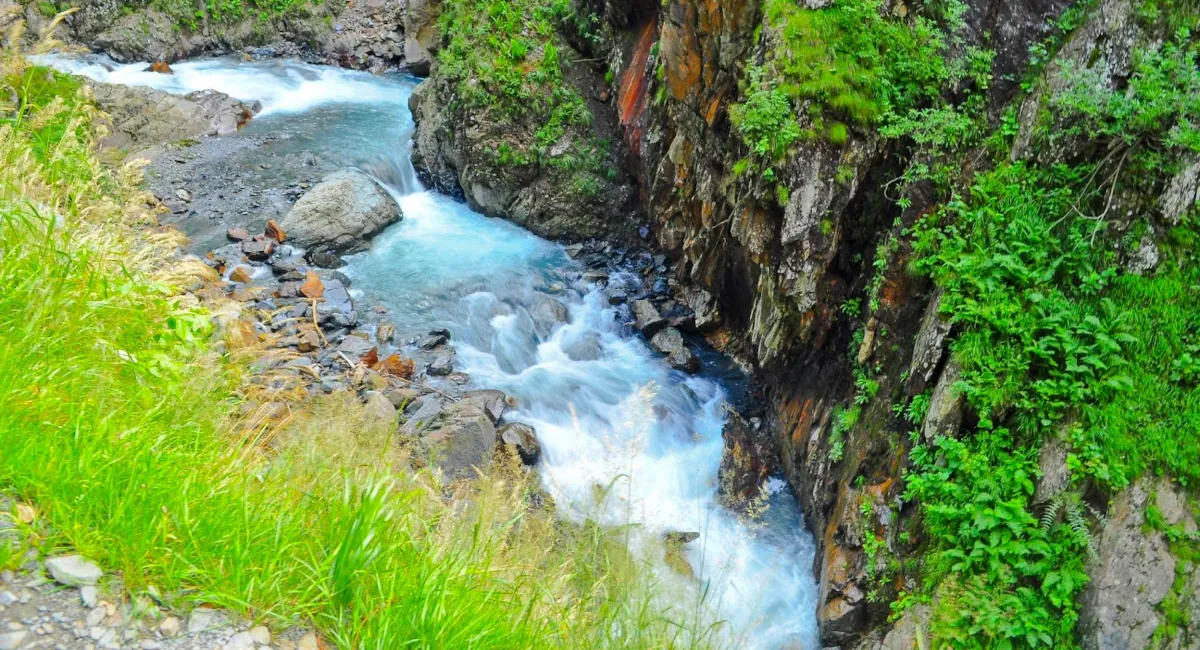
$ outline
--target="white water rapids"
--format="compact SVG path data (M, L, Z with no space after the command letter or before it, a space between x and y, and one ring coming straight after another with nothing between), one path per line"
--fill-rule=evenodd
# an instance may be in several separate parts
M260 100L265 108L245 129L256 132L286 128L305 133L301 143L342 164L367 168L392 190L403 209L404 219L377 237L369 251L349 258L346 270L364 301L384 304L400 332L417 333L439 326L449 328L461 367L478 387L497 388L517 398L520 407L505 418L534 425L544 453L538 469L565 518L595 518L609 524L637 523L635 539L657 540L667 531L697 531L701 537L685 547L696 578L684 578L658 560L656 565L670 602L681 605L702 598L714 617L728 622L729 640L736 647L817 649L816 588L812 573L814 546L801 521L797 505L778 480L765 518L749 526L717 503L717 472L721 457L726 387L710 375L689 376L673 370L628 328L602 291L583 282L561 246L539 238L507 222L478 215L464 205L419 187L408 159L413 123L406 103L416 81L403 76L376 76L333 68L280 61L249 63L211 59L174 64L174 76L144 72L145 64L121 65L97 58L71 59L56 56L43 59L56 67L106 82L151 86L174 93L213 88L243 100ZM569 321L545 332L530 314L551 297L568 305ZM611 488L598 503L598 488Z

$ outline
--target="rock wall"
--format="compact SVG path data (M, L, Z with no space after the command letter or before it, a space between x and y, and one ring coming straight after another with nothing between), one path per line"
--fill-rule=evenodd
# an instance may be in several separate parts
M82 47L105 53L119 61L173 61L201 56L239 53L252 58L289 57L378 72L401 67L415 74L427 74L437 43L437 23L442 0L365 0L361 2L306 2L286 12L262 18L249 8L242 11L248 15L237 18L215 19L190 15L182 17L165 13L158 4L121 3L110 0L84 0L75 4L79 11L67 17L57 36ZM50 21L42 12L44 3L25 2L25 18L35 34Z

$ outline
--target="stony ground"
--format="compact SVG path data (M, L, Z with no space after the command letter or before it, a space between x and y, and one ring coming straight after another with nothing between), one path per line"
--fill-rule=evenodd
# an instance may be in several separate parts
M275 635L266 627L237 619L217 609L197 608L187 614L172 612L149 596L131 600L123 594L119 579L109 576L84 558L62 555L42 557L36 549L29 549L19 570L0 572L0 650L69 649L92 650L321 650L329 646L308 630L291 629ZM0 495L0 544L20 544L22 537L15 523L24 508ZM35 511L26 509L32 519Z

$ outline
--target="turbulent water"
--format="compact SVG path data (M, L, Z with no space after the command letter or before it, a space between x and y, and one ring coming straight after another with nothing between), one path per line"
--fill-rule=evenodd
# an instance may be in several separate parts
M363 300L385 305L399 330L415 333L437 326L450 329L461 368L476 386L501 389L518 399L520 407L505 418L534 425L544 451L539 470L565 517L637 524L636 547L669 531L697 531L702 536L685 550L698 580L682 577L659 561L659 570L675 604L702 599L713 615L729 622L730 637L738 647L817 649L812 541L803 528L797 505L778 480L766 516L745 524L716 502L726 390L711 367L692 377L673 370L623 323L623 316L597 287L585 284L561 246L537 237L505 221L487 218L448 198L420 188L407 157L413 125L406 103L416 80L400 76L378 76L289 62L246 63L212 59L175 64L173 76L144 72L145 64L117 65L107 61L52 58L53 65L103 81L151 86L176 93L213 88L243 100L261 100L264 111L246 127L254 132L281 128L300 135L287 143L368 170L389 187L403 208L404 220L377 237L369 251L349 258L346 270ZM535 316L553 298L569 306L569 322L546 329Z

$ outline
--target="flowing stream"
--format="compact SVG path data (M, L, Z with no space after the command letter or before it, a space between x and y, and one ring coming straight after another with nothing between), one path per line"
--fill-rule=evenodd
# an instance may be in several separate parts
M737 647L817 649L816 586L812 573L814 544L802 525L798 504L776 479L765 516L746 523L717 503L717 472L721 457L726 397L733 384L722 380L710 353L701 374L692 377L673 370L623 323L625 318L598 287L586 284L560 245L539 238L506 221L483 217L463 204L420 187L408 158L413 124L406 102L418 80L398 75L378 76L326 67L278 61L252 63L213 59L177 63L174 76L144 72L145 64L120 65L96 57L69 59L55 56L46 61L60 68L107 82L150 86L177 93L213 88L243 100L260 100L264 110L243 129L244 134L280 131L293 135L269 146L311 150L343 166L358 166L377 176L403 207L404 219L377 237L368 251L346 259L358 299L386 306L400 333L416 334L437 326L451 330L461 370L469 374L473 386L500 389L517 398L520 406L505 418L534 425L544 452L538 469L564 517L637 524L633 546L662 549L646 542L671 531L697 531L701 536L684 550L696 578L684 577L658 560L658 572L674 604L702 598L714 616L727 621L731 640ZM568 306L568 322L547 329L535 316L540 305L553 298Z

